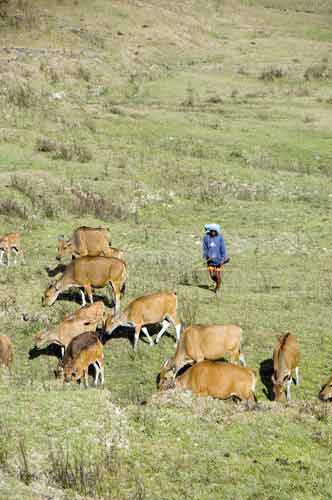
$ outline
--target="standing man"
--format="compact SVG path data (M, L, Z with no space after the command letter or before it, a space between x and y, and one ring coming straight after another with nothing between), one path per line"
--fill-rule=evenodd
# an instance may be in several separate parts
M221 232L220 225L213 223L211 224L205 224L204 228L206 233L203 239L203 256L206 261L211 279L215 282L215 293L219 291L221 284L221 274L223 269L223 265L231 260L227 256L226 248L224 238Z

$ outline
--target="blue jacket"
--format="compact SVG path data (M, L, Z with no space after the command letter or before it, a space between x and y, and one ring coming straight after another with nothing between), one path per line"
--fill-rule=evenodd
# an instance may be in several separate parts
M226 260L227 256L226 248L225 243L223 236L219 234L213 237L208 234L206 234L203 239L203 257L207 260L209 264L214 265L220 265Z

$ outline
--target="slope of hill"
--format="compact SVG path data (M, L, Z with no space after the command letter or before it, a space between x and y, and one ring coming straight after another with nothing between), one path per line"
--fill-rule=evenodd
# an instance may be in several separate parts
M0 213L1 233L20 229L27 263L0 269L0 332L13 336L15 358L11 375L0 372L0 499L78 498L169 499L330 498L332 491L329 481L332 409L317 400L318 390L331 371L331 306L332 100L332 8L328 0L249 0L167 1L161 0L75 1L14 1L0 5L0 180L1 184ZM156 376L164 360L174 352L173 338L166 336L152 349L142 339L136 357L127 338L115 338L106 343L106 389L84 391L57 383L52 376L56 358L41 357L28 361L35 333L77 307L76 303L58 300L51 308L41 308L41 295L50 280L43 269L54 262L57 237L82 224L109 226L113 244L124 250L130 273L124 304L146 292L177 289L181 319L185 322L238 323L245 332L244 350L249 365L260 372L257 408L174 392L156 394ZM266 371L277 334L289 331L297 335L301 346L300 387L292 387L293 401L287 405L270 402L267 396L268 375ZM200 262L200 240L204 223L214 220L221 222L232 261L225 271L223 295L216 299L208 287L206 271Z

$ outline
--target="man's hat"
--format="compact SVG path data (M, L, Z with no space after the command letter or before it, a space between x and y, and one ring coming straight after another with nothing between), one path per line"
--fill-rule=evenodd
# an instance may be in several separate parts
M213 223L209 223L211 224L206 224L205 223L204 228L206 232L207 233L211 231L215 231L219 234L221 232L221 228L219 224Z

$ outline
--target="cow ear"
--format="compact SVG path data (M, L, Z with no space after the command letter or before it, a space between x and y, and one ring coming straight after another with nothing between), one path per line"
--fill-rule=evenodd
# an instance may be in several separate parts
M168 358L164 363L163 368L168 368L170 364L170 359Z

